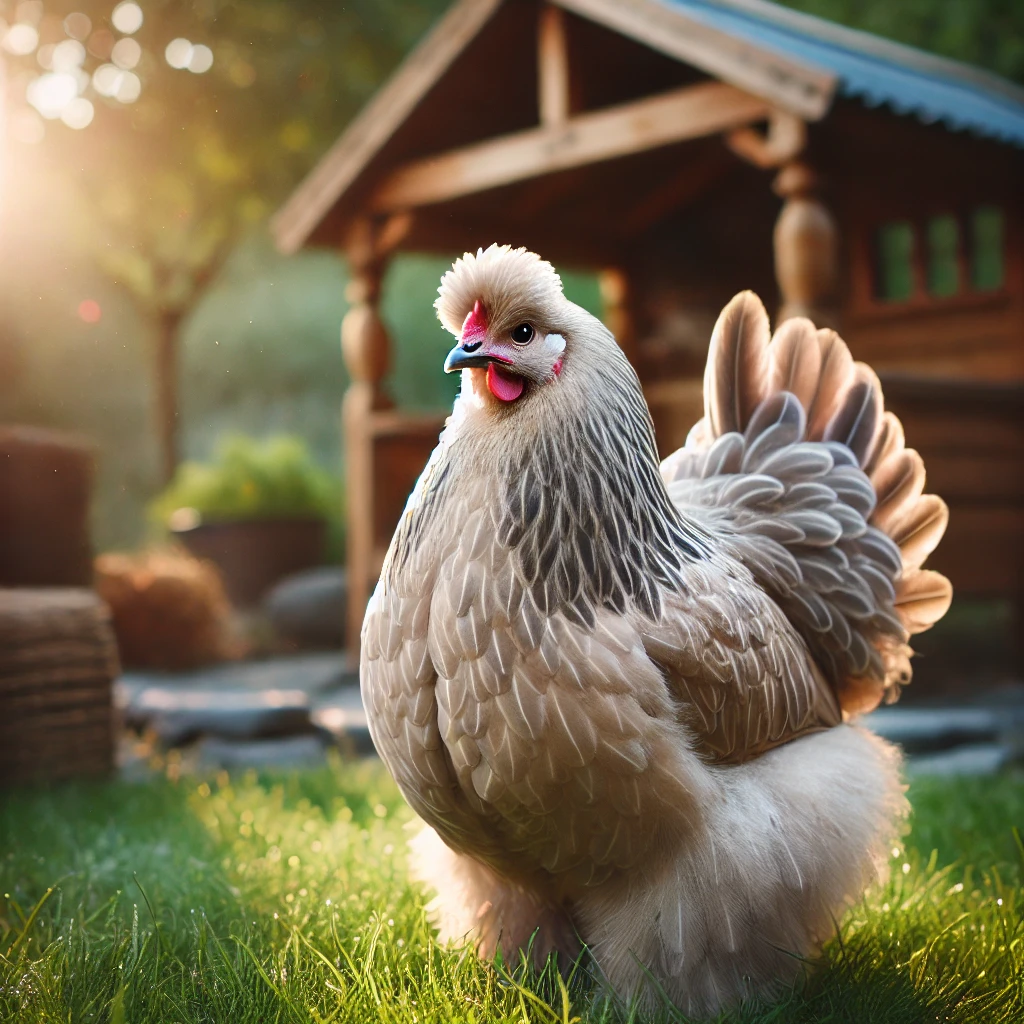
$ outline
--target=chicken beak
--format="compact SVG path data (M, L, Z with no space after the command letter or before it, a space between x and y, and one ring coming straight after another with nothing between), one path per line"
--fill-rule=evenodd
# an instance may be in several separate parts
M495 357L486 352L479 341L467 345L461 344L456 346L448 353L444 365L444 372L449 373L459 372L464 369L473 368L486 368L490 362L495 361ZM502 362L505 360L496 360Z

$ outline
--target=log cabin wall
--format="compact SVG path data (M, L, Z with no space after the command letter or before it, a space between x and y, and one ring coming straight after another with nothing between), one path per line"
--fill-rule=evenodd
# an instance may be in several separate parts
M812 134L812 149L830 183L831 198L840 223L844 261L843 332L855 355L880 369L933 377L999 381L1024 380L1024 221L1022 215L1024 153L971 135L843 102ZM886 297L882 249L885 231L891 231L890 259L905 258L910 295ZM994 267L979 268L975 234L987 217L989 232L1001 232L1002 269L997 282ZM936 280L930 280L930 262L946 260L945 281L939 266ZM989 237L990 259L996 246ZM911 251L898 252L901 243Z

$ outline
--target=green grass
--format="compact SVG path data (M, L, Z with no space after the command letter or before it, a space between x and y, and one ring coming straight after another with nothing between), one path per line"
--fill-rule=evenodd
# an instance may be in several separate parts
M386 1022L614 1021L613 1009L599 1005L579 975L565 988L552 972L539 977L438 946L423 915L423 896L407 883L403 857L411 818L381 766L369 762L287 777L268 777L95 784L10 794L0 799L0 1016L3 1022L74 1022L170 1024L174 1022ZM1024 824L1024 783L1004 777L994 780L918 780L909 794L916 808L913 831L895 859L892 882L849 910L809 978L774 1006L747 1008L725 1019L731 1022L799 1022L1024 1021L1023 851L1012 826Z

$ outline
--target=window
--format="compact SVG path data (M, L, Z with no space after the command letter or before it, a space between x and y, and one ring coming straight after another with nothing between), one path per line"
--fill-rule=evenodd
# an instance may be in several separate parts
M960 232L957 219L949 214L930 218L927 225L927 245L928 255L927 278L927 290L930 295L937 297L944 297L954 295L960 290L959 255Z
M905 301L912 297L914 290L914 263L915 235L913 225L908 221L898 221L883 225L878 234L878 272L876 284L876 296L887 302Z
M918 299L941 300L968 292L984 293L1000 290L1005 285L1005 232L1003 210L993 205L981 205L962 216L950 213L936 214L920 222L904 219L887 222L877 230L875 241L874 297L885 303L907 303Z
M981 206L973 211L971 219L971 286L978 291L989 291L1001 288L1004 283L1004 231L1003 212L996 206Z

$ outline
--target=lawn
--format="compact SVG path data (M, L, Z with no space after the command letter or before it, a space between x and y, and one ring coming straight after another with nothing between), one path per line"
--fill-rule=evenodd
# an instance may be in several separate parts
M380 765L366 762L288 777L248 776L79 785L0 797L0 1014L3 1022L74 1022L170 1024L174 1022L389 1022L610 1021L618 1019L610 1007L598 1005L581 974L564 986L551 974L539 977L479 960L469 951L439 948L423 915L423 896L406 882L403 854L411 817ZM796 1022L1024 1021L1024 852L1014 826L1024 825L1024 781L1003 779L918 780L909 793L916 809L912 834L894 857L891 882L849 910L809 979L773 1007L749 1007L726 1018L729 1022Z

